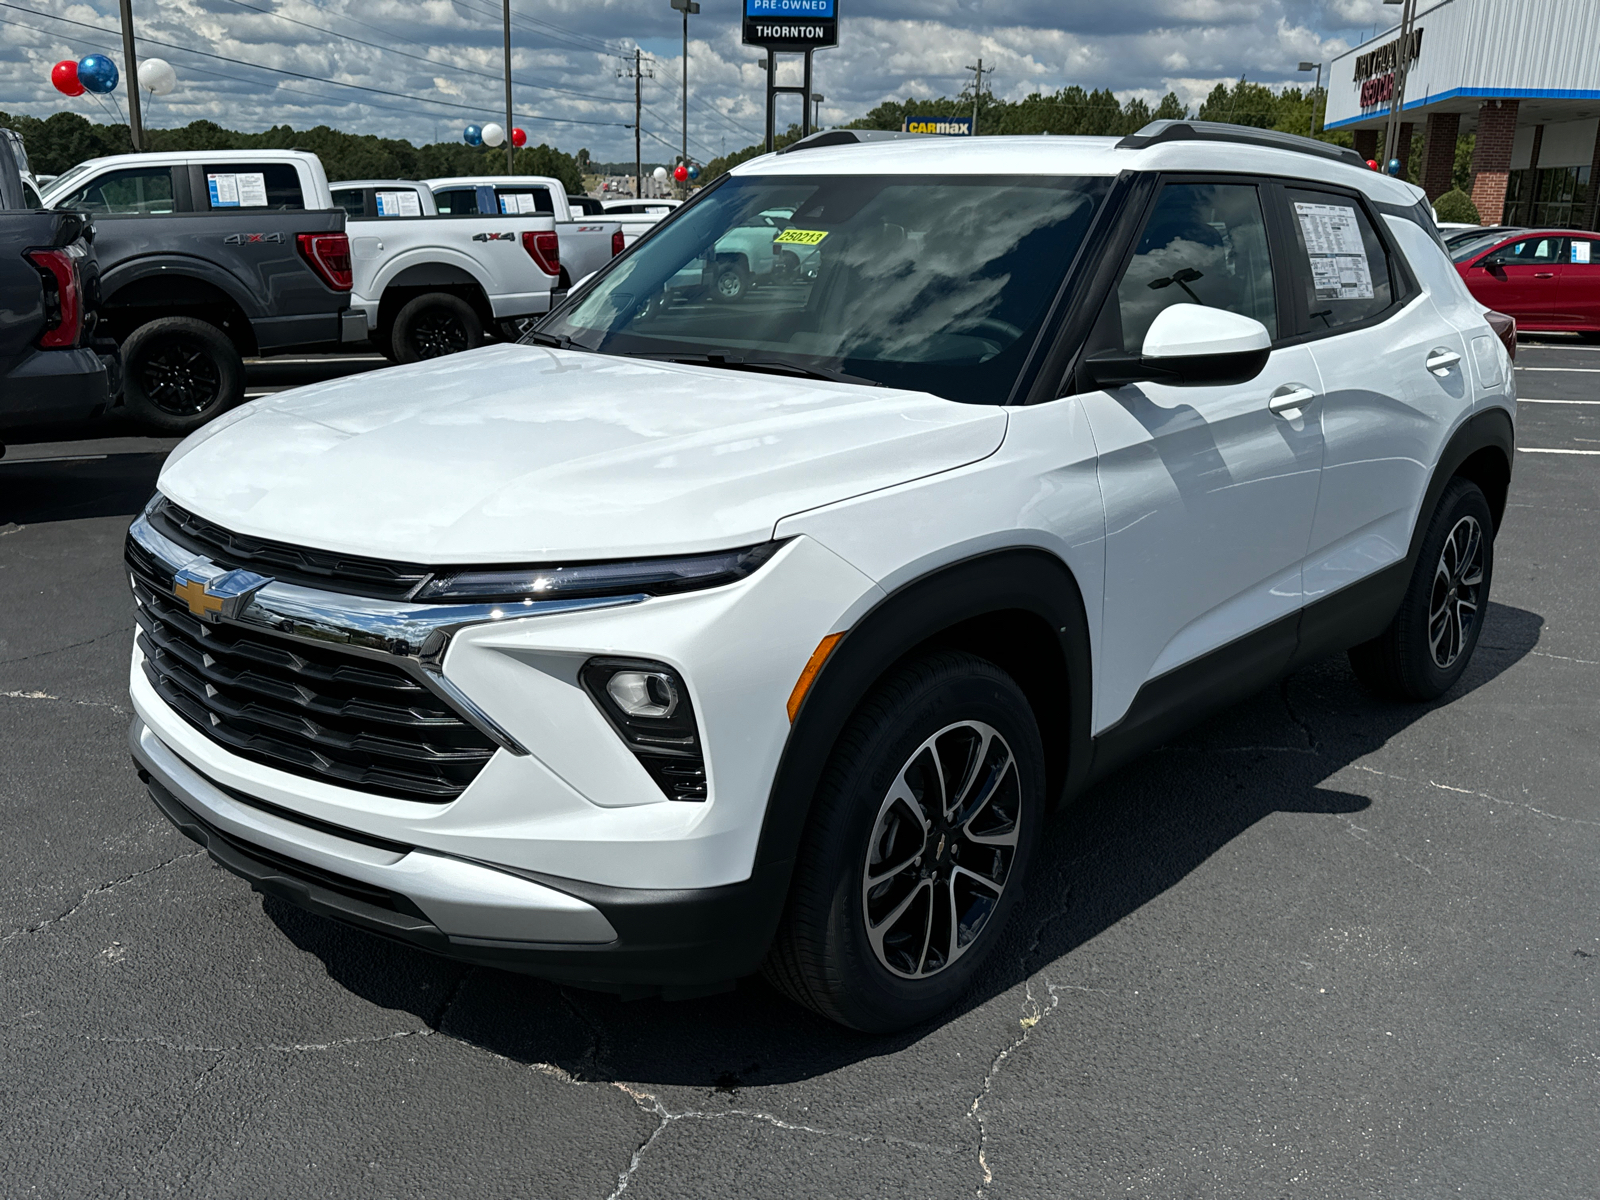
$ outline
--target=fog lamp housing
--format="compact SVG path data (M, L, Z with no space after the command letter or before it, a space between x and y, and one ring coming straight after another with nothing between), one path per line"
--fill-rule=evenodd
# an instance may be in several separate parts
M587 660L579 672L580 682L611 725L669 800L699 802L707 800L707 783L697 724L689 692L680 674L668 665L650 660L598 657Z

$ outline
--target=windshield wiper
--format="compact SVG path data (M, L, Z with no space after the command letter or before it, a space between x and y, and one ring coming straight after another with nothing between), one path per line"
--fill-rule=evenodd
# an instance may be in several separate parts
M702 365L726 369L751 371L878 387L884 386L881 381L829 369L809 367L781 359L744 359L715 354L687 355L662 354L638 356L659 358L686 365Z
M584 349L567 336L548 333L537 330L529 330L523 334L519 341L557 348L566 349Z

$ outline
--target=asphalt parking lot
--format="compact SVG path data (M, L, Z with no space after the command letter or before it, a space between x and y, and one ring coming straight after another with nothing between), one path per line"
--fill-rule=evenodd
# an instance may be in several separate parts
M1482 644L1463 683L1434 706L1383 705L1360 691L1342 658L1309 668L1121 772L1052 824L1025 907L986 984L945 1020L891 1039L856 1036L800 1012L755 980L710 1000L634 1003L432 959L260 898L172 829L146 798L125 750L131 606L120 565L122 536L172 444L109 425L86 440L15 444L0 465L0 1089L0 1192L7 1196L668 1197L1328 1197L1592 1197L1600 1193L1600 392L1600 350L1554 339L1521 347L1519 454ZM253 366L252 392L380 363Z

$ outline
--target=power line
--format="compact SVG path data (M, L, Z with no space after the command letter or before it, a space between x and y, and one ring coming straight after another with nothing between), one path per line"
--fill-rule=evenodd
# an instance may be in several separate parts
M421 97L401 92L315 76L282 68L272 67L188 47L146 36L144 42L215 60L319 83L477 114L482 113L482 106L467 105ZM517 114L524 120L602 127L627 127L625 122L588 120L552 117L540 114ZM0 6L94 31L103 34L110 32L101 27L35 10L4 0L0 0Z
M705 101L699 95L690 95L691 102L704 111L718 118L736 131L759 140L761 135L747 127L740 125L736 120ZM673 86L678 86L681 77L664 62L657 63Z

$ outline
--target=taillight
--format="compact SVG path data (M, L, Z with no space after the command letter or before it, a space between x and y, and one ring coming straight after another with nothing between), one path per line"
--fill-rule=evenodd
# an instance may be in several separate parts
M302 233L297 235L298 247L302 256L327 286L336 291L350 291L352 287L352 270L348 235L342 233Z
M624 234L620 228L612 234L612 252L613 258L623 252L625 244Z
M69 348L76 345L81 331L83 312L81 289L76 262L64 249L27 251L26 255L39 272L44 291L45 331L38 343L41 348Z
M1491 310L1484 313L1485 319L1499 337L1506 349L1509 356L1514 360L1516 356L1517 344L1515 319L1510 315Z
M530 232L522 233L522 243L524 248L543 273L553 276L559 276L560 271L558 235L553 232Z

